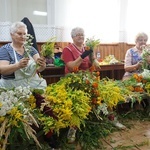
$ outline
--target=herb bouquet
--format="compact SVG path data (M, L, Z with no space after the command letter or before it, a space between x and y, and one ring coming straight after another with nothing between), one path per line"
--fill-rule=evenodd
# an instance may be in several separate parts
M86 50L92 49L94 52L94 50L96 47L97 46L100 44L100 40L99 39L95 39L94 37L90 38L87 38L85 43L86 47ZM92 52L89 56L91 62L93 63L93 59L94 55Z
M53 37L51 38L45 43L41 46L41 55L46 58L46 63L49 64L53 64L54 56L54 48L56 40L56 37Z
M144 71L140 74L144 77L143 78L150 81L150 45L146 45L148 46L143 46L143 49L141 57L142 55L142 69Z

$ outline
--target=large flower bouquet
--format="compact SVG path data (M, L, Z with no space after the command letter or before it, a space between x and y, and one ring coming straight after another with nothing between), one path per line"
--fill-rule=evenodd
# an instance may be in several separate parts
M21 140L28 141L31 139L33 139L35 143L39 146L40 146L35 134L36 134L35 130L30 126L33 125L33 124L38 127L38 124L36 120L33 115L35 113L33 113L35 106L35 99L31 97L32 95L30 94L32 94L29 87L17 87L19 88L11 89L12 90L1 89L0 98L0 148L3 150L5 150L8 146L10 150L11 149L15 148L20 143L17 141ZM32 103L29 102L32 100ZM24 146L26 145L21 145Z
M100 74L94 70L93 66L87 71L79 71L78 68L74 68L74 72L67 75L61 78L57 83L51 84L43 91L35 89L31 91L29 87L20 87L13 89L1 89L0 94L0 147L2 150L9 149L15 149L20 146L28 148L26 147L33 145L37 146L43 150L42 142L40 140L39 135L43 135L49 137L55 134L60 135L62 130L73 126L78 128L81 133L84 127L89 119L90 122L95 121L95 119L103 121L103 117L107 115L110 109L115 108L119 103L123 103L134 98L136 99L140 97L143 93L150 93L150 84L143 79L141 75L136 74L126 81L117 81L106 78L104 79L100 79Z
M59 130L63 128L66 128L70 126L76 126L79 128L80 128L80 124L83 123L84 119L87 118L88 114L89 113L91 109L89 101L90 101L90 99L87 94L80 90L74 90L70 88L67 88L66 90L65 84L67 84L67 83L64 79L64 83L62 82L57 83L57 85L53 84L54 85L50 85L46 88L46 92L44 95L44 101L41 106L41 110L43 111L44 109L44 113L48 113L47 114L46 116L43 115L40 119L42 125L45 133L53 132L55 133L56 131L59 135ZM41 97L37 97L36 95L37 100L39 100L40 102Z

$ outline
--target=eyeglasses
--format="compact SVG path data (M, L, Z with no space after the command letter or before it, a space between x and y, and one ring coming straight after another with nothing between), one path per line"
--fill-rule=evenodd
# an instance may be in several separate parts
M138 39L138 42L147 42L147 39Z
M82 36L83 37L86 35L82 34L76 34L76 37Z

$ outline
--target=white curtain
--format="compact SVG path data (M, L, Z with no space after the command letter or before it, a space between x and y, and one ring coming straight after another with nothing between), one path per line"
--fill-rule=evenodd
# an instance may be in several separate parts
M64 41L69 41L71 40L70 36L70 32L73 27L79 26L84 28L86 33L86 37L89 37L94 36L98 38L100 38L102 43L108 43L121 42L134 43L134 41L135 37L138 32L146 32L149 36L150 38L150 32L149 9L149 0L60 0L55 0L55 25L62 26L64 27Z
M149 38L148 43L150 43L150 22L149 18L150 6L150 1L148 0L128 0L127 13L127 22L126 27L127 35L127 39L128 43L133 43L135 39L135 35L139 32L144 32L148 34Z
M58 41L63 42L71 42L72 40L70 36L71 29L78 26L84 28L85 32L86 38L89 38L93 36L100 39L102 43L110 43L121 42L134 43L135 35L139 32L146 32L150 38L150 32L149 9L149 0L31 0L33 1L27 0L26 1L20 0L13 0L13 2L10 0L0 0L1 5L0 6L1 15L0 18L0 40L9 40L9 33L7 32L9 27L8 24L9 23L20 20L26 16L30 19L34 26L36 31L37 42L44 41L52 36L58 36ZM47 11L48 16L37 16L33 15L33 10L43 11ZM41 28L45 29L45 25L48 29L43 31L41 36Z
M119 40L119 30L120 8L120 4L119 0L92 0L65 0L59 1L61 0L55 0L55 9L56 7L55 14L55 25L62 26L64 27L64 41L71 41L70 34L71 29L78 26L84 28L86 37L90 37L95 36L95 38L99 38L102 42L118 42Z

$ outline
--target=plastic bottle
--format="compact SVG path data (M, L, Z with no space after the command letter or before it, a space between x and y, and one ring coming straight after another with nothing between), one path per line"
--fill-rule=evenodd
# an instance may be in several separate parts
M99 49L96 54L96 57L98 61L100 61L101 55Z

